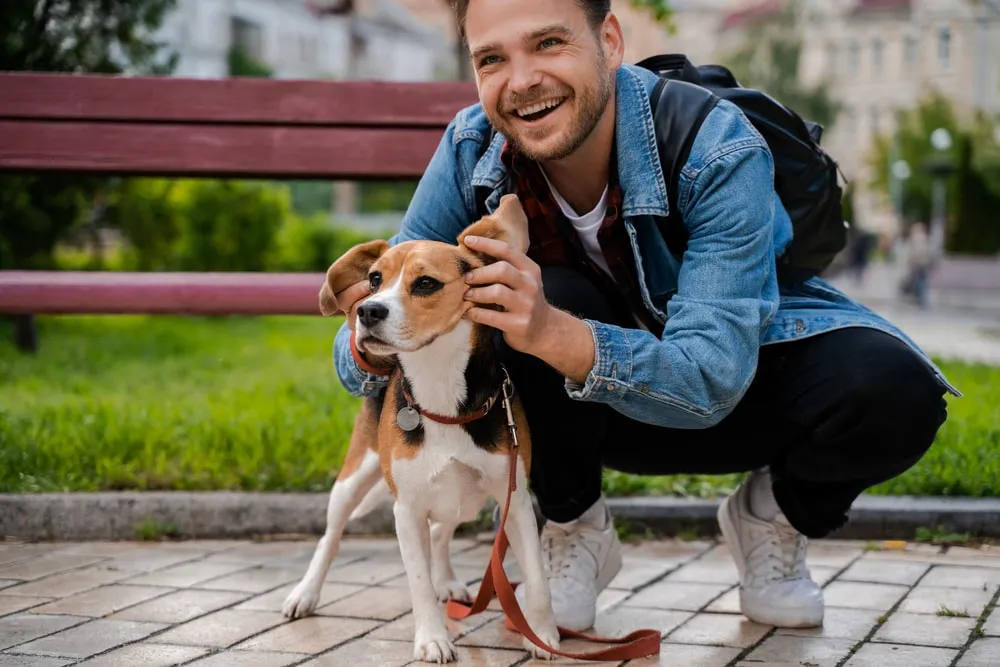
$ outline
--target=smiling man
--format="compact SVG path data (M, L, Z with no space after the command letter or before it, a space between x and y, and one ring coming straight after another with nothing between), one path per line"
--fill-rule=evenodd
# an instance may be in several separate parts
M474 66L481 103L460 111L447 129L391 244L415 238L454 242L461 231L510 192L517 193L529 218L531 246L526 256L493 239L469 239L467 244L499 260L468 275L469 318L502 330L510 373L525 405L534 445L531 484L546 520L542 538L558 624L584 630L594 622L597 595L621 569L621 548L601 490L603 467L644 475L749 473L742 486L720 506L718 521L740 575L740 607L752 621L789 627L818 626L824 615L822 591L812 580L805 562L806 538L825 536L845 523L847 512L861 491L909 469L929 448L946 416L945 392L957 393L923 353L899 330L818 279L779 285L775 268L792 235L791 221L774 189L774 163L767 144L742 113L727 101L718 102L700 127L679 177L677 202L690 238L681 258L670 254L656 224L669 208L663 166L659 161L649 99L658 75L623 62L624 36L607 0L459 0L454 4ZM335 364L342 383L357 396L383 391L384 379L368 374L353 359L348 340L356 303L366 295L367 283L360 283L337 296L349 318L335 339Z

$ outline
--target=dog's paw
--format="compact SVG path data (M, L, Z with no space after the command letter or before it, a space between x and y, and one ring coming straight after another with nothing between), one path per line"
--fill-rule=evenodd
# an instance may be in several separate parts
M316 607L318 603L320 595L320 591L304 584L304 582L300 582L289 594L284 601L282 608L282 612L286 617L293 618L299 618L309 615Z
M554 660L557 656L546 650L537 646L527 637L523 637L522 640L523 647L535 658L541 660ZM560 642L558 630L554 628L534 632L536 635L545 644L551 648L557 650L560 648Z
M422 637L418 634L414 644L414 658L419 661L442 664L457 661L457 650L445 631L442 635L429 635Z
M468 588L460 582L456 581L447 581L443 582L439 582L435 584L435 589L439 602L446 602L450 600L455 600L461 602L471 602L472 598Z

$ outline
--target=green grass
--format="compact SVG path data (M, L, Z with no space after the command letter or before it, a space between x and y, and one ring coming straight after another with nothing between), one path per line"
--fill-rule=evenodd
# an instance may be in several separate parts
M8 323L0 322L0 492L131 489L326 490L343 458L359 401L342 390L332 369L331 344L340 319L319 317L209 318L112 316L104 317L43 317L38 320L41 348L36 358L14 351ZM949 363L943 365L949 377L967 396L950 400L950 417L930 453L911 471L872 490L876 493L898 494L1000 496L1000 368ZM611 495L662 494L710 497L736 488L741 475L642 477L607 472L604 486Z

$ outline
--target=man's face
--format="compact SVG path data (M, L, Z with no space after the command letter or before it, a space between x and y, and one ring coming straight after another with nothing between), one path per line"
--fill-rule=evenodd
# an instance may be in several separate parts
M585 12L575 0L471 0L466 17L466 32L481 101L491 123L525 154L536 161L558 160L571 154L588 138L607 108L613 89L614 70L621 64L621 35L616 19L608 18L596 35L588 24Z

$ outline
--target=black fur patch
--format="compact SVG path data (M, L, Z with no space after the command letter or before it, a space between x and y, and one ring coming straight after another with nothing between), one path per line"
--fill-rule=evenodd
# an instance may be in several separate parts
M501 386L503 377L496 348L493 330L487 327L479 327L477 335L477 339L473 341L473 352L465 372L466 385L469 389L469 394L460 409L463 414L479 409ZM489 452L495 451L506 438L506 416L501 393L490 412L484 418L462 425L477 446Z

